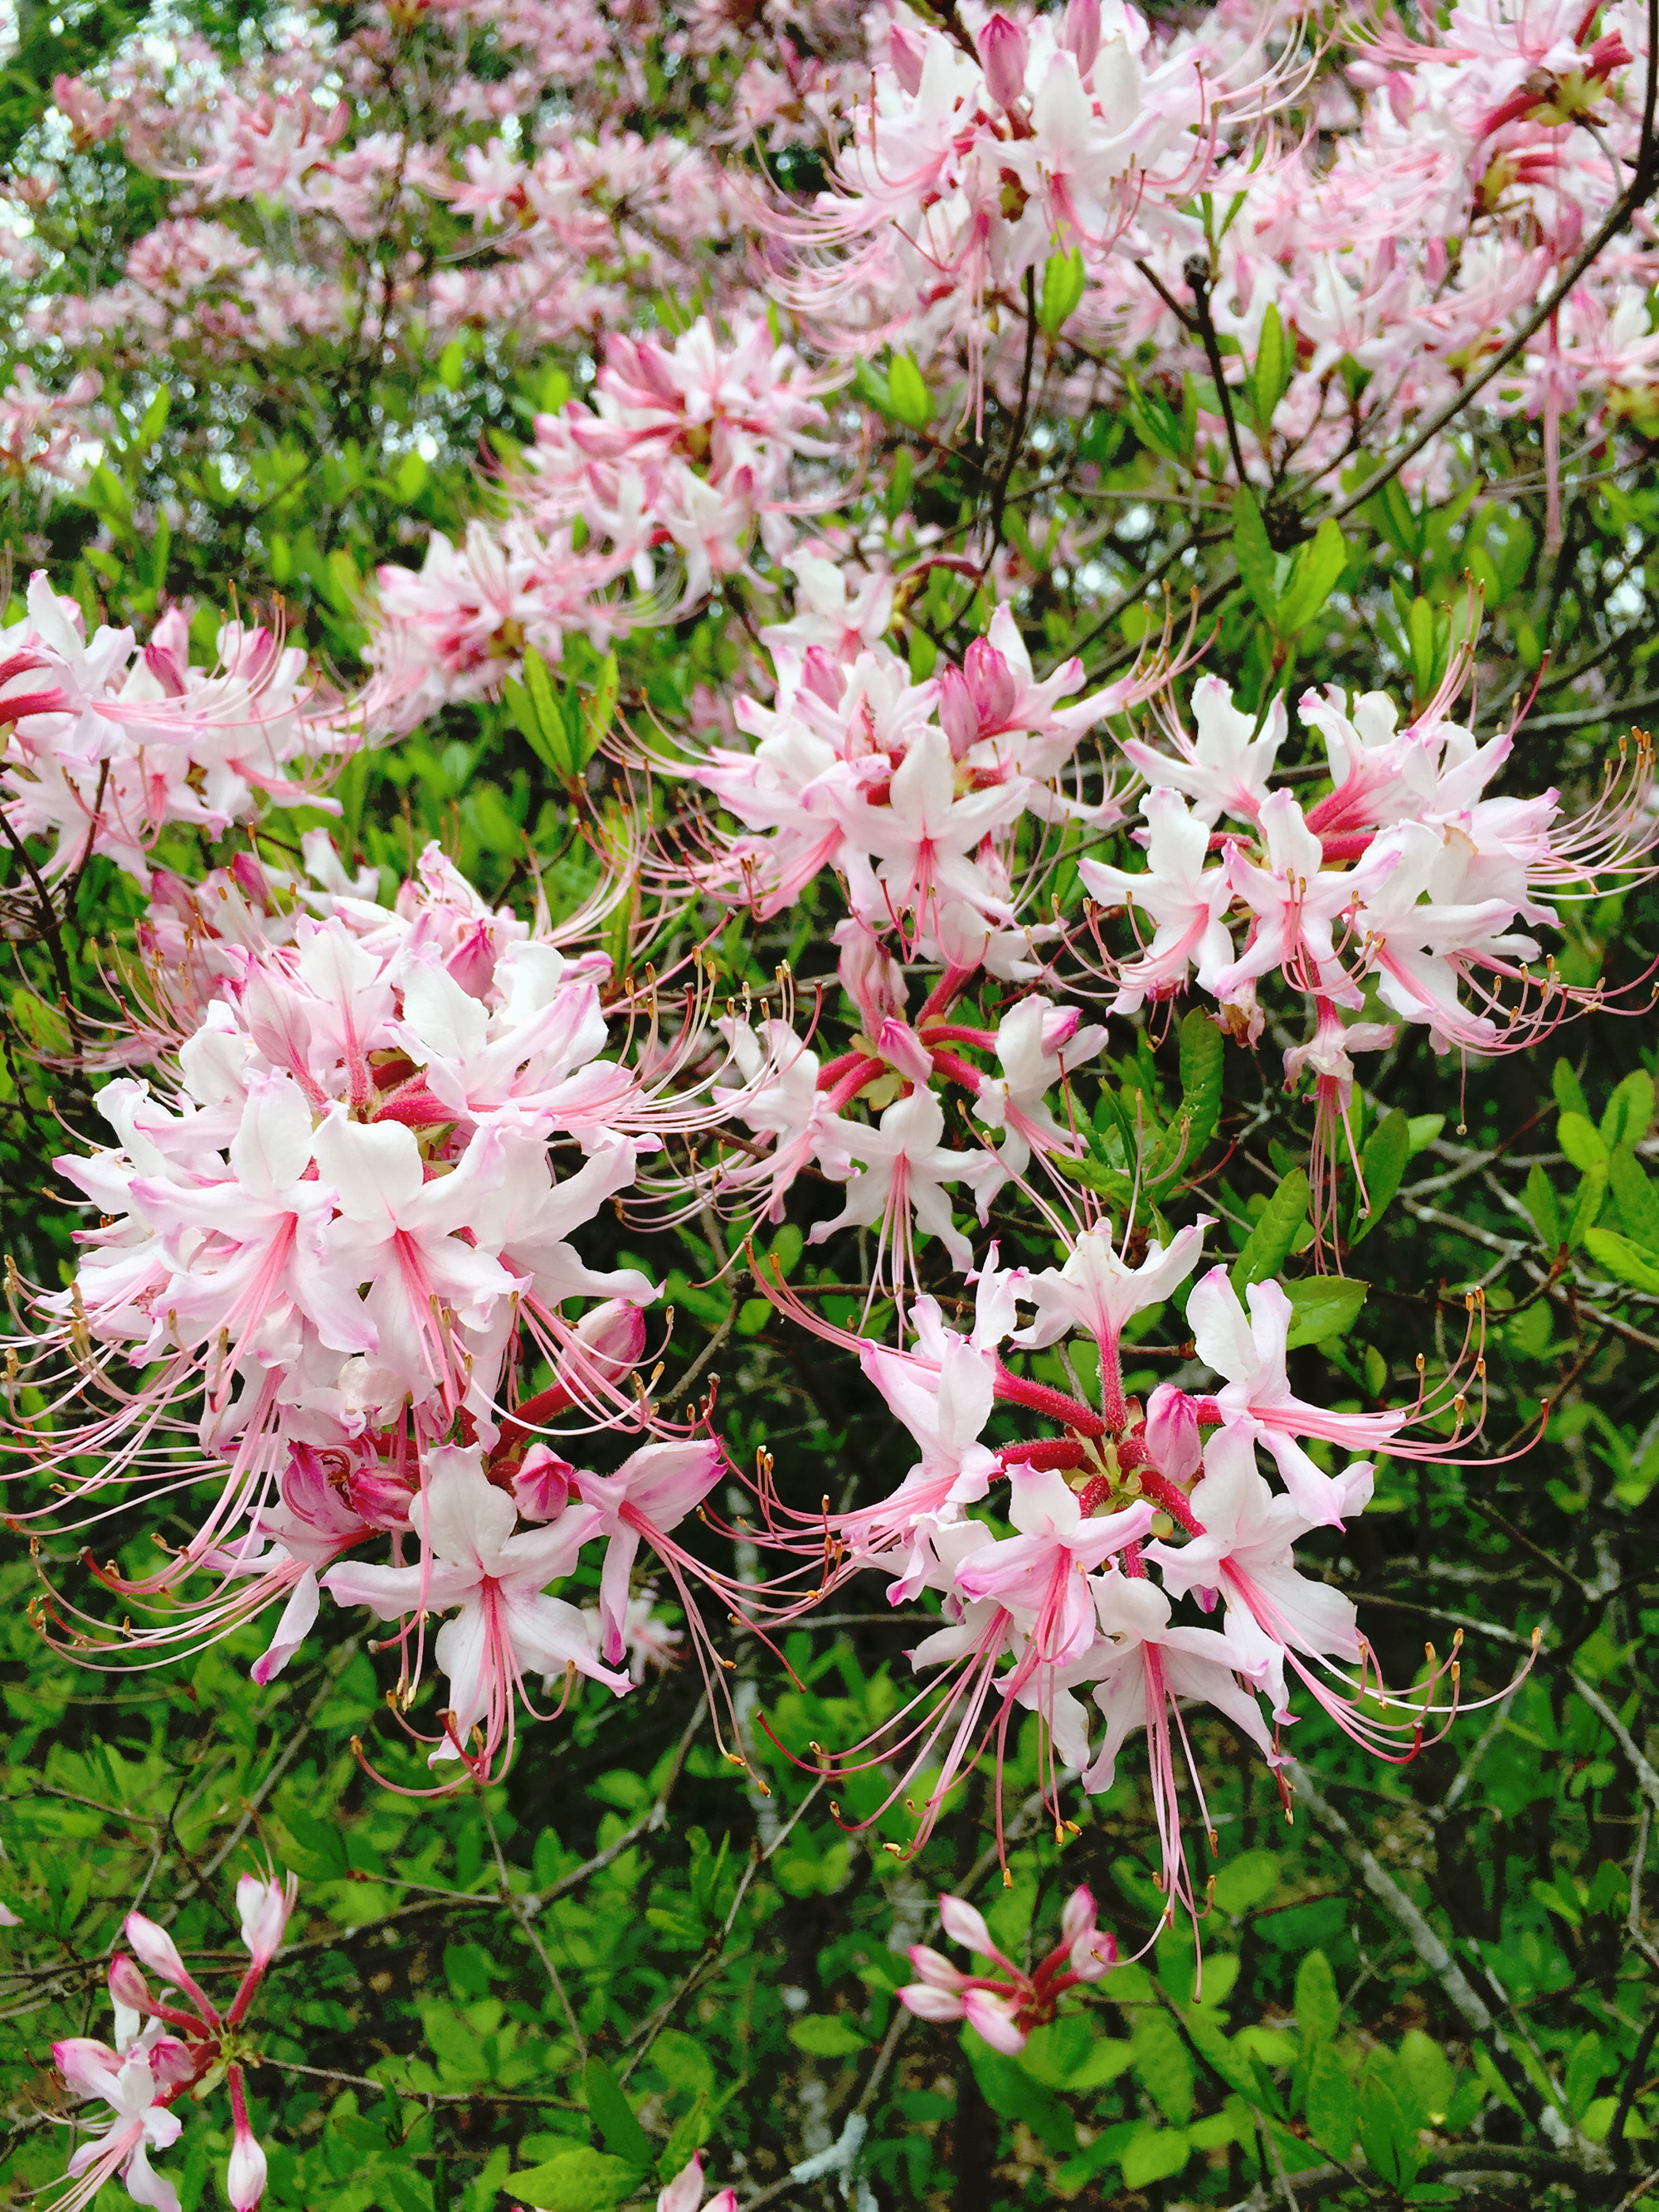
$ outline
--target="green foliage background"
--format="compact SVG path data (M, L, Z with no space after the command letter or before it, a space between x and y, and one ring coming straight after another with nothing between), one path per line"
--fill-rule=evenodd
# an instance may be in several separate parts
M351 1640L254 1689L255 1629L179 1670L99 1678L46 1650L26 1619L35 1573L21 1539L0 1561L0 1893L21 1923L0 1937L0 2197L15 2202L63 2170L47 2049L55 2035L100 2032L105 1958L135 1899L165 1911L210 1987L236 1972L231 1879L264 1852L301 1877L301 1904L259 2014L256 2113L282 2212L489 2212L509 2199L574 2212L646 2196L705 2144L714 2172L758 2201L829 2207L842 2182L789 2171L866 2119L861 2172L883 2208L1358 2203L1617 2203L1659 2158L1659 1924L1650 1909L1659 1428L1659 1231L1648 963L1658 941L1646 892L1566 914L1565 975L1633 987L1608 1012L1466 1079L1407 1030L1365 1108L1373 1213L1354 1262L1370 1294L1322 1311L1298 1353L1309 1395L1359 1407L1398 1399L1461 1338L1470 1285L1489 1309L1487 1452L1460 1468L1384 1463L1375 1510L1313 1554L1361 1603L1385 1675L1403 1682L1461 1627L1467 1717L1407 1765L1376 1766L1317 1716L1297 1723L1295 1813L1214 1718L1196 1726L1218 1848L1200 1985L1179 1936L1095 1991L1014 2060L902 2015L892 1996L941 1887L975 1893L1014 1956L1049 1948L1065 1893L1087 1879L1127 1952L1158 1920L1149 1807L1135 1765L1062 1847L1028 1816L1016 1820L1012 1889L996 1887L978 1783L915 1864L901 1865L902 1817L849 1840L811 1773L756 1736L765 1796L710 1747L689 1667L531 1730L505 1784L447 1800L394 1794L364 1778L348 1741L380 1694L370 1651ZM1206 660L1253 700L1322 680L1426 698L1483 592L1480 727L1497 728L1536 684L1508 785L1595 795L1603 753L1653 702L1659 495L1638 427L1635 467L1583 458L1559 550L1547 550L1531 426L1470 424L1458 491L1432 502L1388 486L1315 533L1287 455L1281 498L1209 509L1192 493L1194 394L1147 385L1068 425L1011 484L1004 523L1027 569L1023 617L1039 650L1085 649L1096 678L1128 663L1174 579L1219 627ZM46 565L95 619L149 621L164 593L193 599L204 637L233 600L283 605L308 644L349 672L373 566L489 503L481 460L592 377L591 359L520 356L472 339L440 350L178 365L100 358L122 431L83 495L42 507L27 485L5 491L18 566ZM900 1474L908 1448L846 1362L788 1328L692 1233L670 1249L617 1227L614 1242L666 1279L685 1364L720 1334L726 1430L739 1464L765 1447L798 1501ZM570 799L502 708L459 711L346 773L343 841L394 878L431 835L492 895L522 895L528 848L568 902L586 881ZM88 1104L37 1057L68 1042L45 963L18 949L9 975L0 1146L8 1239L29 1272L51 1277L68 1248L49 1160ZM1255 1062L1232 1047L1202 1195L1253 1275L1307 1242L1294 1180L1309 1116L1280 1091L1272 1034ZM752 1643L732 1644L743 1690L784 1746L851 1742L892 1709L904 1680L905 1621L850 1608L789 1639L796 1686ZM961 530L990 494L984 459L1007 429L994 404L977 453L907 361L860 377L886 441L866 505ZM40 223L65 287L106 277L160 212L157 190L107 144L75 155ZM26 159L52 74L89 66L137 18L102 6L26 9L0 103L0 154ZM696 688L736 666L737 586L703 616L622 648L623 711L690 726ZM1177 1044L1118 1025L1099 1091L1163 1126L1180 1098ZM789 957L805 984L833 974L827 902L810 892L780 933L723 941L732 983ZM939 570L903 629L918 674L983 628L978 596ZM81 890L76 986L100 1005L91 946L134 918L136 893L94 865ZM172 2160L186 2212L220 2202L224 2142L198 2114ZM1086 589L1044 550L1050 523L1116 514ZM383 1714L367 1748L402 1784L423 1781ZM799 1285L830 1279L793 1222L775 1250ZM228 47L260 36L258 20L232 9L197 16ZM1036 1781L1030 1728L1007 1778L1016 1807ZM1181 1340L1174 1311L1143 1317L1149 1348ZM1266 417L1279 372L1266 346L1252 370ZM1512 1458L1544 1396L1553 1409L1543 1443ZM1150 1348L1139 1389L1171 1371Z

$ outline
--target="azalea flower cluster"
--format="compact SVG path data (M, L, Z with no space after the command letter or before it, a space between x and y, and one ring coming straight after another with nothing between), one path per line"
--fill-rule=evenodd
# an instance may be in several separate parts
M1558 526L1561 424L1577 414L1592 438L1652 416L1656 341L1644 304L1654 279L1651 240L1632 233L1582 269L1577 257L1617 204L1641 151L1649 24L1641 7L1462 0L1416 35L1355 9L1323 26L1316 52L1296 10L1224 5L1172 33L1156 33L1133 7L1079 0L1063 13L964 7L945 28L898 8L877 37L872 77L846 123L834 184L808 216L781 209L776 230L797 256L794 303L834 343L889 343L979 386L982 362L1006 401L1019 382L1026 285L1059 258L1076 257L1047 327L1072 347L1079 406L1194 380L1200 474L1274 485L1286 469L1329 484L1360 437L1379 453L1450 399L1559 280L1567 289L1487 405L1541 422L1553 530ZM1413 485L1445 467L1449 449L1433 446L1407 472ZM1274 331L1271 391L1251 377L1270 319Z
M58 1165L98 1212L67 1291L12 1291L32 1329L9 1373L42 1395L9 1439L14 1479L52 1472L52 1527L98 1533L112 1516L196 1492L206 1499L197 1532L152 1572L97 1571L128 1611L118 1662L152 1664L283 1602L257 1680L277 1674L316 1621L322 1593L398 1622L403 1704L421 1682L428 1617L449 1613L432 1653L450 1688L431 1758L487 1770L510 1747L526 1675L566 1692L580 1674L620 1694L679 1639L629 1583L642 1543L679 1583L687 1560L667 1533L708 1492L723 1464L706 1403L669 1422L635 1376L659 1287L636 1267L594 1267L570 1239L635 1178L637 1158L717 1113L684 1061L702 1050L703 1010L690 1009L678 1040L652 1033L632 1066L607 1054L612 1019L600 997L611 963L481 902L434 848L388 911L313 834L309 884L246 861L202 886L161 885L147 933L149 1002L113 1054L152 1073L119 1075L97 1094L114 1141ZM52 1594L39 1601L42 1626L85 1656L112 1661L91 1619ZM604 1546L596 1610L544 1594L574 1572L586 1545ZM597 1442L611 1456L597 1471L572 1460Z
M825 425L821 380L808 376L792 348L777 343L763 319L744 318L725 340L702 318L672 344L611 337L588 405L571 399L562 415L538 416L534 439L504 492L507 518L498 526L474 520L460 547L434 532L418 575L394 563L380 569L380 617L371 656L382 672L378 690L399 727L411 726L448 701L495 695L529 647L556 663L567 632L580 631L599 645L645 622L672 617L702 602L718 577L744 574L756 532L775 556L793 540L788 474L794 458L832 452L815 434ZM665 558L679 572L677 585L657 573Z
M865 1745L833 1760L842 1781L879 1771L876 1802L848 1826L867 1829L901 1802L915 1820L914 1849L926 1842L961 1775L993 1748L999 1775L1010 1728L1021 1708L1042 1716L1044 1796L1062 1832L1061 1765L1093 1794L1111 1788L1124 1742L1146 1735L1167 1912L1202 1911L1182 1842L1178 1798L1183 1765L1207 1829L1188 1717L1194 1706L1214 1707L1278 1770L1297 1686L1354 1738L1383 1758L1410 1758L1437 1722L1434 1682L1401 1700L1377 1681L1347 1596L1297 1570L1293 1546L1315 1528L1345 1527L1371 1499L1376 1454L1424 1462L1460 1455L1480 1430L1466 1422L1467 1395L1480 1376L1478 1306L1461 1358L1439 1386L1405 1408L1340 1414L1297 1396L1285 1370L1295 1307L1278 1281L1246 1282L1243 1297L1226 1266L1212 1266L1190 1285L1212 1220L1206 1215L1169 1238L1117 1239L1103 1217L1066 1234L1060 1267L1001 1268L994 1248L977 1272L971 1325L954 1328L932 1295L915 1298L899 1342L880 1344L833 1328L779 1280L758 1276L768 1294L800 1325L851 1352L921 1455L885 1498L813 1520L769 1498L772 1537L786 1549L832 1545L843 1567L885 1575L893 1605L934 1594L944 1621L908 1655L926 1683ZM1160 1384L1144 1405L1126 1391L1122 1354L1132 1323L1178 1297L1209 1386ZM1000 1407L1043 1426L998 1446L983 1439ZM1009 1358L1053 1351L1063 1384L1011 1367ZM923 1981L958 1996L964 1985L927 1972ZM1200 1622L1177 1617L1184 1600L1195 1601Z
M68 2098L106 2106L108 2118L95 2121L70 2160L67 2177L74 2185L52 2200L52 2212L77 2212L92 2203L106 2183L118 2177L132 2200L156 2212L179 2212L179 2197L173 2182L150 2165L150 2153L168 2149L183 2133L182 2100L198 2103L222 2079L232 2106L233 2142L223 2182L232 2212L253 2212L265 2192L268 2161L250 2124L245 2082L245 2026L264 1976L278 1951L298 1893L296 1881L247 1875L238 1881L235 1900L240 1938L251 1958L228 2007L222 2012L191 1975L167 1930L135 1910L125 1917L125 1951L114 1954L106 1979L114 2015L112 2045L87 2037L67 2038L53 2045L52 2057ZM161 1984L153 1991L144 1968Z
M192 665L186 611L169 608L141 649L131 628L99 627L89 639L82 607L38 573L29 582L24 614L0 629L0 808L14 837L51 836L53 848L35 874L38 904L50 885L101 854L148 886L151 849L168 825L184 824L216 836L252 818L259 803L319 804L322 762L348 752L362 731L308 684L306 654L267 626L233 621L220 627L214 665Z

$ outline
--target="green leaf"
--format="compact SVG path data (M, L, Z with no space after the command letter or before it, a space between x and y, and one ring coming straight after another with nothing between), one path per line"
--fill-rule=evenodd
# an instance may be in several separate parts
M507 2175L501 2187L537 2212L608 2212L634 2193L643 2178L635 2166L584 2147L564 2153L542 2165Z
M1346 2160L1352 2150L1358 2127L1358 2101L1348 2073L1328 2042L1315 2050L1307 2081L1304 2111L1314 2140L1337 2159Z
M1069 252L1052 254L1043 266L1038 316L1042 329L1051 337L1057 334L1080 302L1085 286L1086 277L1081 250L1074 247Z
M398 496L404 505L412 504L426 486L430 474L427 461L420 452L412 449L404 454L399 465L395 482Z
M1140 2013L1135 2019L1131 2038L1133 2069L1168 2121L1180 2128L1192 2115L1194 2099L1194 2072L1192 2058L1171 2017L1162 2009Z
M1408 2188L1414 2179L1419 2160L1415 2133L1380 2068L1372 2067L1363 2084L1358 2104L1358 2124L1360 2139L1369 2162L1386 2182L1397 2188Z
M1232 1287L1242 1297L1248 1285L1259 1283L1275 1274L1290 1253L1307 1216L1310 1188L1306 1172L1297 1167L1286 1174L1255 1224L1230 1273Z
M1232 501L1233 549L1241 577L1255 604L1270 623L1275 622L1278 611L1277 564L1255 498L1248 487L1241 485L1234 492Z
M1553 1188L1540 1166L1534 1162L1529 1171L1523 1198L1523 1203L1547 1249L1552 1252L1558 1250L1564 1239Z
M1183 1100L1192 1109L1195 1141L1206 1140L1218 1120L1224 1069L1224 1045L1221 1030L1203 1011L1194 1008L1183 1018L1179 1042L1179 1064Z
M1249 380L1249 396L1259 433L1265 440L1276 407L1289 385L1294 368L1294 350L1286 343L1283 325L1276 305L1269 304L1264 317L1255 360Z
M1346 1277L1314 1276L1283 1285L1294 1310L1286 1349L1322 1342L1345 1335L1356 1320L1367 1297L1369 1285Z
M1588 1227L1582 1241L1597 1266L1612 1277L1644 1291L1659 1294L1659 1261L1626 1237L1608 1230Z
M1606 1166L1611 1149L1589 1118L1574 1110L1560 1114L1557 1132L1561 1148L1571 1163L1583 1171L1588 1171L1592 1166Z
M1121 2168L1126 2186L1138 2189L1180 2172L1190 2160L1192 2148L1185 2132L1178 2129L1152 2129L1135 2136L1125 2148L1121 2158Z
M1568 1224L1565 1241L1570 1249L1577 1249L1598 1218L1607 1188L1607 1170L1598 1164L1591 1168L1583 1176Z
M1555 1061L1552 1073L1552 1088L1558 1107L1564 1112L1573 1112L1589 1119L1589 1108L1578 1079L1566 1060L1562 1059Z
M1638 1160L1629 1139L1617 1143L1608 1164L1609 1188L1626 1235L1645 1249L1659 1256L1659 1191Z
M1411 601L1407 619L1407 632L1414 693L1419 702L1428 699L1433 691L1437 661L1435 611L1429 601L1419 594Z
M591 2057L583 2069L582 2081L589 2116L607 2151L617 2158L639 2166L648 2167L655 2163L655 2150L610 2069L601 2059Z
M1265 1902L1276 1890L1279 1878L1279 1860L1275 1853L1261 1850L1252 1850L1223 1862L1216 1875L1215 1901L1220 1911L1231 1915L1242 1914Z
M1304 2051L1334 2044L1338 2031L1340 2007L1334 1972L1323 1951L1316 1948L1307 1953L1299 1964L1296 1976L1294 2004Z
M1180 461L1188 448L1181 420L1160 393L1143 390L1133 376L1126 376L1126 411L1137 437L1143 445L1167 459Z
M1297 550L1285 592L1279 603L1274 625L1280 635L1287 637L1299 632L1322 611L1346 566L1347 548L1340 526L1328 518L1322 523L1313 539Z
M1443 1113L1410 1116L1408 1126L1410 1133L1409 1157L1414 1158L1435 1141L1445 1126L1446 1117Z
M890 357L888 374L889 404L890 411L903 423L918 430L926 427L933 414L933 403L926 380L912 356L897 352Z
M851 2019L842 2014L808 2014L792 2021L787 2030L790 2040L809 2055L823 2057L842 2057L863 2052L868 2049L867 2039Z
M1639 1070L1625 1079L1615 1089L1599 1127L1603 1142L1611 1149L1624 1141L1634 1146L1644 1138L1653 1118L1655 1098L1653 1080L1645 1071Z
M620 690L619 670L614 651L606 653L592 691L582 702L582 727L586 752L580 764L584 769L597 751L614 721Z
M465 349L459 340L454 340L446 346L440 356L437 367L439 378L444 386L452 392L459 390L464 372L465 362Z
M1410 2029L1402 2039L1396 2063L1396 2091L1414 2107L1411 2115L1419 2126L1442 2126L1454 2102L1457 2085L1455 2068L1442 2048L1419 2029Z
M1371 1231L1398 1191L1410 1156L1410 1127L1407 1115L1396 1109L1385 1116L1365 1141L1361 1152L1361 1169L1369 1209L1357 1217L1349 1243L1355 1244Z

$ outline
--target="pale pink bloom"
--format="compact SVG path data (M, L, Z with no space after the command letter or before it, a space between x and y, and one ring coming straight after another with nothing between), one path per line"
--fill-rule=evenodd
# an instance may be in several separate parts
M354 1561L338 1564L319 1579L338 1604L367 1604L384 1621L426 1611L455 1613L437 1632L433 1656L450 1683L449 1719L431 1759L433 1764L467 1756L471 1730L484 1722L483 1761L514 1736L514 1705L525 1673L559 1674L572 1668L622 1694L630 1685L594 1659L578 1608L544 1594L547 1583L570 1572L585 1541L600 1528L601 1514L592 1505L570 1505L556 1521L514 1534L518 1516L512 1497L487 1480L478 1449L445 1446L428 1454L426 1492L411 1505L411 1518L430 1555L421 1565L394 1567Z
M1249 1423L1271 1452L1293 1504L1310 1526L1341 1525L1345 1514L1363 1510L1371 1492L1371 1468L1362 1462L1337 1479L1321 1471L1297 1439L1313 1437L1361 1452L1388 1449L1408 1417L1390 1413L1339 1414L1295 1397L1285 1374L1285 1346L1294 1310L1282 1287L1272 1281L1247 1286L1248 1318L1224 1267L1217 1266L1200 1279L1188 1297L1187 1318L1200 1358L1225 1380L1215 1400L1224 1422Z
M1078 862L1080 878L1092 896L1107 905L1131 903L1153 921L1156 934L1138 958L1121 963L1113 1012L1132 1013L1145 1003L1184 989L1195 963L1199 988L1213 993L1217 977L1234 959L1234 945L1224 919L1235 894L1224 867L1205 868L1210 842L1208 826L1171 790L1158 787L1146 793L1141 810L1147 823L1147 867L1133 873L1085 858Z
M993 1598L1010 1613L1017 1627L1031 1640L1030 1651L1017 1671L1028 1674L1036 1665L1065 1667L1095 1639L1094 1612L1087 1575L1147 1534L1154 1510L1145 1499L1105 1515L1085 1515L1079 1495L1057 1470L1036 1471L1018 1463L1011 1468L1012 1495L1006 1510L1018 1534L987 1544L959 1563L956 1585L969 1601Z
M1100 1348L1103 1411L1111 1426L1126 1427L1128 1419L1122 1400L1117 1346L1123 1328L1133 1316L1164 1301L1191 1273L1201 1253L1204 1234L1214 1218L1206 1215L1176 1232L1167 1249L1154 1237L1136 1267L1127 1266L1112 1240L1109 1224L1097 1224L1079 1235L1061 1268L1015 1271L1016 1296L1036 1308L1036 1318L1011 1340L1022 1346L1040 1350L1079 1328L1092 1336Z
M1117 1961L1117 1945L1112 1935L1097 1928L1095 1900L1086 1886L1078 1887L1063 1909L1060 1943L1030 1972L1018 1967L995 1947L981 1915L962 1899L946 1895L940 1899L940 1920L946 1936L999 1971L983 1977L963 1972L927 1945L914 1945L908 1954L919 1981L897 1991L902 2004L921 2019L939 2023L964 2019L994 2048L1012 2056L1023 2050L1033 2029L1055 2018L1059 1996L1068 1988L1100 1981Z
M1311 1527L1290 1497L1271 1493L1255 1463L1255 1431L1248 1424L1216 1431L1205 1445L1203 1477L1190 1494L1191 1510L1204 1531L1178 1545L1152 1541L1144 1553L1171 1596L1221 1592L1229 1607L1223 1631L1243 1654L1243 1670L1270 1689L1276 1721L1291 1722L1285 1664L1294 1655L1358 1662L1361 1651L1352 1601L1342 1592L1297 1571L1292 1547Z
M1191 704L1197 735L1192 738L1176 725L1169 732L1179 751L1176 759L1140 740L1125 741L1123 753L1153 786L1180 791L1192 801L1194 817L1209 830L1224 813L1249 823L1257 820L1268 796L1270 778L1287 729L1283 700L1275 697L1257 735L1256 719L1233 706L1231 690L1219 678L1206 675L1194 685Z
M720 1475L725 1460L720 1444L711 1440L661 1441L641 1447L608 1478L580 1471L573 1480L573 1492L580 1498L589 1531L609 1538L601 1572L599 1611L603 1632L602 1653L610 1666L620 1665L625 1656L629 1578L641 1541L647 1541L675 1574L683 1556L664 1542L666 1535L704 1499Z
M1182 1842L1174 1742L1178 1735L1195 1793L1200 1820L1210 1824L1181 1711L1183 1703L1207 1703L1233 1723L1274 1767L1279 1761L1254 1690L1240 1683L1241 1652L1227 1638L1209 1628L1171 1626L1170 1598L1151 1581L1113 1571L1094 1583L1094 1594L1101 1638L1098 1658L1100 1679L1093 1697L1106 1723L1100 1747L1082 1780L1087 1791L1100 1795L1114 1783L1118 1753L1128 1735L1144 1729L1147 1736L1151 1785L1163 1863L1163 1887L1170 1916L1178 1903L1195 1921L1199 1910Z
M70 2156L67 2174L82 2185L58 2202L64 2206L88 2205L105 2180L118 2174L133 2201L156 2212L179 2212L179 2200L174 2186L149 2166L149 2150L167 2148L183 2130L179 2116L157 2100L169 2093L154 2076L151 2052L136 2049L124 2057L94 2040L76 2037L53 2045L53 2058L72 2096L100 2100L110 2108L110 2118Z
M1106 1030L1099 1024L1081 1024L1076 1009L1055 1006L1039 995L1022 999L999 1023L995 1044L1001 1075L981 1078L974 1116L990 1128L1004 1133L996 1158L1009 1176L1023 1175L1034 1149L1076 1156L1082 1147L1075 1133L1059 1125L1046 1102L1046 1094L1066 1074L1086 1068L1106 1041ZM981 1218L992 1194L988 1185L980 1190Z
M966 1237L954 1225L945 1186L964 1182L975 1189L1000 1170L990 1155L949 1150L941 1144L945 1127L942 1107L932 1091L919 1090L886 1108L877 1127L839 1120L834 1133L843 1154L861 1164L850 1180L844 1210L833 1219L814 1224L808 1241L816 1243L843 1226L879 1224L882 1253L891 1241L895 1283L913 1279L911 1216L917 1230L938 1237L957 1269L966 1269L972 1255Z

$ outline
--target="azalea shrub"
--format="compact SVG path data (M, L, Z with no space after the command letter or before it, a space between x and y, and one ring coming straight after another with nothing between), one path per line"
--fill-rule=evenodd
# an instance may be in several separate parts
M1214 2206L1638 2206L1659 2187L1651 1496L1659 1480L1659 790L1644 718L1658 705L1659 30L1634 3L1004 7L954 0L405 0L258 8L20 7L0 94L0 480L11 564L0 644L0 1183L7 1209L0 1929L8 2202L305 2212Z

